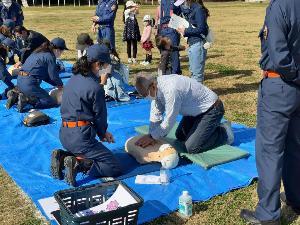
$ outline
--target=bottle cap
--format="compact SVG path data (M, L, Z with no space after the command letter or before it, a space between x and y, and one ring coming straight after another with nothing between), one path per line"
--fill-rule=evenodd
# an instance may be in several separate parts
M186 196L190 193L187 191L183 191L182 194Z

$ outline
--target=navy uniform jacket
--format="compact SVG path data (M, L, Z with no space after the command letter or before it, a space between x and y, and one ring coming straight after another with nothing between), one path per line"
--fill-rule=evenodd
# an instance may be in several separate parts
M56 58L53 53L47 52L41 52L39 53L32 53L27 59L23 65L21 69L21 71L27 72L30 76L40 80L42 80L54 86L63 86L62 80L60 78L57 70L56 59Z
M183 9L182 7L178 7L174 8L174 12L178 15L183 14L185 18L189 23L189 28L185 29L185 31L184 36L188 38L188 42L190 46L191 45L201 41L202 40L207 36L208 32L207 16L203 8L197 3L192 3L189 9Z
M36 49L43 43L49 41L45 36L40 33L35 31L29 30L29 35L27 39L21 44L23 45L19 44L18 48L22 48L18 50L22 52L21 59L21 63L24 64L24 63L31 53Z
M300 15L295 12L300 12L300 4L299 0L272 0L268 8L267 9L265 21L264 25L260 33L262 56L260 62L261 70L270 70L279 73L284 80L294 82L300 86Z
M15 21L15 25L18 26L19 26L23 25L24 15L23 17L23 12L21 7L17 2L13 1L11 6L7 9L1 2L0 5L0 12L1 20L0 18L1 25L5 19L11 19Z
M100 25L113 27L114 25L114 21L116 16L117 6L117 1L115 0L99 0L98 4L96 8L96 12L95 15L99 17L99 19L97 23L98 24Z
M64 90L61 107L61 115L63 121L88 121L93 123L98 136L101 140L103 138L108 126L107 123L107 112L105 100L105 95L104 91L103 86L100 85L96 76L92 75L85 77L79 74L77 75L73 75L64 87Z
M2 80L8 87L13 88L14 86L15 85L11 82L12 78L12 77L7 70L6 65L3 59L0 56L0 80Z

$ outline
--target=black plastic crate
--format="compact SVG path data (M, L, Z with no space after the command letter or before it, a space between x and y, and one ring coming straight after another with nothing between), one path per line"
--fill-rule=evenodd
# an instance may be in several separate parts
M54 194L54 196L60 207L61 224L66 225L133 225L137 224L138 214L139 209L143 204L143 199L140 197L124 183L120 181L114 181L110 182L97 184L70 189L59 191ZM131 196L135 199L137 203L132 204L125 207L121 207L115 210L107 212L101 212L93 215L80 217L74 216L77 212L88 209L101 204L107 200L115 191L120 184L131 194Z

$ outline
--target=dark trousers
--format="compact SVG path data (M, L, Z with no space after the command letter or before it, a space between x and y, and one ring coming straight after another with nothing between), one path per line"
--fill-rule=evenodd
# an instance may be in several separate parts
M171 41L173 46L179 46L180 42L180 34L175 30L171 28L168 27L164 27L160 29L159 34L161 36L170 38ZM179 52L180 51L172 51L171 54L171 73L174 74L180 74L182 73L180 65Z
M259 200L255 213L257 218L262 221L272 220L276 220L280 218L280 186L282 177L287 199L294 207L300 207L300 88L292 84L285 83L281 78L264 78L261 83L258 95L257 122L256 141L256 159L258 174L258 187L257 189Z
M98 32L98 40L109 40L110 42L110 48L115 50L116 49L115 46L115 33L114 26L100 26Z
M206 112L195 117L189 116L184 116L181 121L176 131L176 138L179 140L184 142L187 152L194 154L203 152L219 146L226 143L227 139L227 135L225 129L219 126L224 114L224 107L221 101L220 103L214 106Z
M128 58L131 58L133 56L133 58L136 58L137 56L137 41L135 40L128 40L127 43L127 50ZM132 55L131 51L131 47L133 50L133 55Z
M76 127L74 128L61 127L60 132L60 140L65 149L75 155L83 157L83 158L93 160L93 165L89 171L89 175L95 177L112 177L117 176L121 174L121 170L120 166L118 162L111 151L105 147L102 143L96 140L96 131L94 127L89 125L89 126Z
M39 109L45 109L50 108L57 107L57 103L55 101L49 94L47 91L40 87L41 81L31 76L18 76L17 81L17 86L22 93L26 96L30 98L33 98L37 100L33 106L34 108Z

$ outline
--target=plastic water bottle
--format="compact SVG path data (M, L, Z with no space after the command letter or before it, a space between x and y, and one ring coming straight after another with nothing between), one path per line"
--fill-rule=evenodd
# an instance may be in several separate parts
M182 217L188 217L192 216L192 198L189 194L188 191L183 191L181 196L179 198L179 212Z
M170 181L170 179L169 170L167 169L161 168L160 171L160 181L162 185L168 185Z

